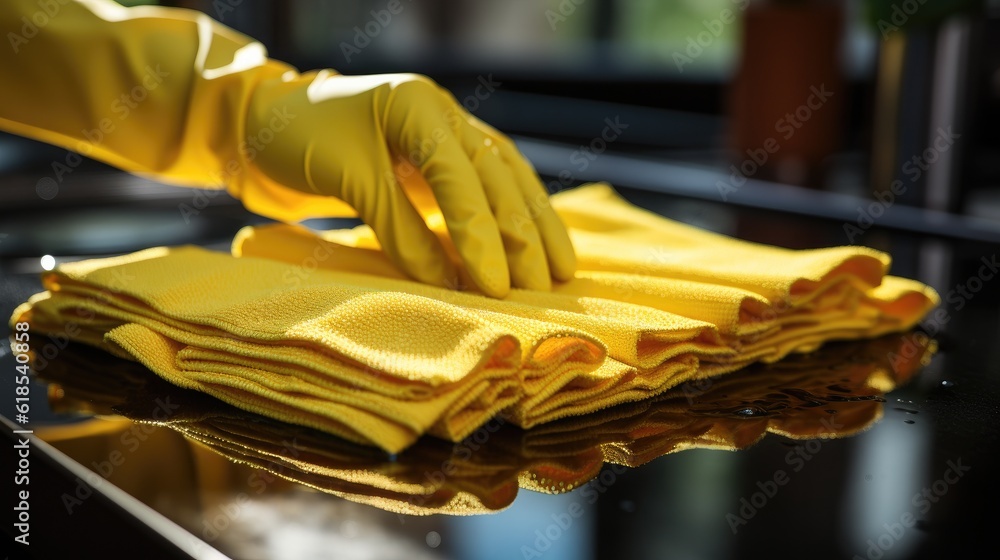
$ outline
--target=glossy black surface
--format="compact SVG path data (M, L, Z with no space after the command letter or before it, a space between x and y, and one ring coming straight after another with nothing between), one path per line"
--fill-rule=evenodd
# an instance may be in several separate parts
M690 404L710 434L722 424L744 450L702 449L691 432L670 446L668 427L686 424L660 410L616 410L561 431L556 427L525 433L504 427L461 449L433 439L397 458L286 428L234 414L200 395L176 395L127 363L73 347L52 349L47 384L39 379L32 386L30 427L63 452L229 556L241 558L707 558L932 558L973 556L976 549L988 550L998 519L998 424L1000 413L1000 274L987 278L1000 247L886 233L875 226L859 241L894 254L894 274L922 279L942 291L942 311L924 324L941 346L928 365L883 397L859 378L843 387L837 377L820 392L792 374L779 389L784 398L733 398L716 390L675 395L673 413ZM32 477L32 549L38 558L46 548L64 552L130 550L125 540L147 539L147 550L170 556L171 548L102 498L66 502L65 495L83 488L73 477L42 469ZM622 188L632 201L672 217L749 239L793 247L846 244L842 223L742 210L730 205L685 201ZM384 509L401 481L417 493L428 487L485 496L486 509L501 511L469 516L411 516ZM849 405L861 433L829 439L793 439L772 433L753 445L761 422L793 422L796 410L813 422L798 425L798 435L834 435L813 413ZM0 310L4 317L40 287L35 259L3 259ZM818 371L833 372L872 360L873 344L899 344L887 340L824 347ZM0 349L0 413L12 418L15 362L7 346ZM182 406L170 427L142 422L154 418L160 397ZM575 490L553 494L524 489L574 479ZM394 502L431 508L448 492L414 500L405 494ZM337 467L340 478L318 477L316 463ZM597 467L610 456L639 467ZM204 243L225 248L225 235L200 239ZM520 476L526 464L547 483ZM458 472L446 461L458 453L465 462ZM831 405L838 393L864 399ZM12 465L11 445L4 445L5 465ZM382 486L371 500L373 480Z

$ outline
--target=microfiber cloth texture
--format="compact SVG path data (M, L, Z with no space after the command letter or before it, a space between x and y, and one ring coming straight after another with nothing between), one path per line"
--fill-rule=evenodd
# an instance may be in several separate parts
M549 201L568 227L579 260L576 277L546 293L514 289L505 300L412 282L390 264L368 227L317 233L300 226L280 224L246 228L234 238L232 255L193 247L155 248L124 256L64 264L42 276L45 290L15 310L12 322L27 321L33 331L66 336L138 361L174 385L202 391L244 410L398 453L426 433L459 442L497 414L523 428L657 395L685 381L732 372L756 361L774 362L791 353L812 351L828 340L866 338L912 328L940 301L936 292L921 283L887 275L890 259L886 254L859 246L796 251L744 242L665 219L629 204L603 183L555 194Z

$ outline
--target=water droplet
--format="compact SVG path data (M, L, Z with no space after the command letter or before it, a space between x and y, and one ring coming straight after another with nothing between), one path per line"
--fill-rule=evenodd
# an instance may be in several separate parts
M953 387L954 385L953 381L944 380L942 381L941 382L941 386L947 388Z
M750 417L762 415L766 414L764 410L757 407L745 407L735 410L734 412L735 415L746 417Z
M441 543L441 537L439 533L435 531L431 531L426 534L425 541L428 546L432 548L437 548Z
M907 419L908 420L904 420L904 423L909 424L915 424L915 422L916 421Z

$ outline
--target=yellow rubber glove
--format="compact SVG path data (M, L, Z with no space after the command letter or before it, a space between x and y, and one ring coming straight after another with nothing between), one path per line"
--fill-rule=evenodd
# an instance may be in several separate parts
M511 285L537 290L551 287L551 279L570 280L576 267L572 246L536 175L508 138L468 114L452 96L425 77L410 75L346 77L329 70L301 74L288 65L268 58L262 45L194 11L151 7L124 8L108 0L4 0L0 5L0 26L9 44L0 50L0 129L62 146L129 171L176 184L226 189L253 211L285 222L314 217L359 215L375 232L390 259L410 276L428 283L457 287L454 263L465 267L476 286L487 295L505 296ZM423 221L443 217L451 240L439 240ZM429 194L402 188L400 181L430 186ZM456 258L448 257L453 242Z
M572 278L575 266L572 246L564 227L550 206L540 180L509 139L467 113L453 96L425 77L409 74L362 76L344 76L328 71L260 84L253 98L248 123L250 130L266 128L277 112L297 114L271 146L260 152L256 164L273 181L310 193L332 195L350 204L371 227L391 260L410 275L425 282L445 285L456 276L445 249L428 227L417 206L431 219L440 211L457 253L477 287L490 296L505 296L512 285L533 290L550 290L552 277L565 281ZM437 204L427 209L429 200Z

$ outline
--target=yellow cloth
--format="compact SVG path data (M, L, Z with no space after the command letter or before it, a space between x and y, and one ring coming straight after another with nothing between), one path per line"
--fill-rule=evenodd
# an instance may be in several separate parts
M498 413L524 428L656 395L686 380L730 372L756 361L774 362L791 352L811 351L827 340L863 338L912 328L939 300L936 292L918 282L887 276L889 256L870 249L855 247L794 251L742 242L661 218L629 205L605 185L593 185L555 195L550 202L569 228L580 262L576 278L547 292L514 290L503 300L411 282L389 264L366 227L316 236L301 227L280 225L243 230L234 242L234 257L193 247L151 249L127 256L65 264L43 277L47 290L16 310L12 321L29 321L34 330L62 333L136 359L175 385L203 391L249 411L399 452L426 432L458 442Z

